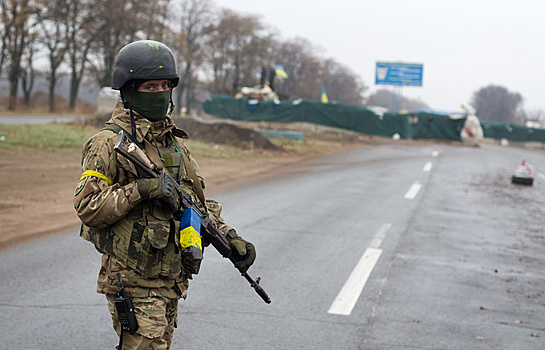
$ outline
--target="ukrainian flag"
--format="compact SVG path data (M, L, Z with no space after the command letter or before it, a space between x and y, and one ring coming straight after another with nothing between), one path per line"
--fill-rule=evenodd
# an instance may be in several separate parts
M276 65L276 70L275 68L276 75L280 75L280 76L285 79L289 76L287 74L281 65Z
M324 103L329 103L329 102L326 92L325 87L326 86L322 85L321 90L321 102Z

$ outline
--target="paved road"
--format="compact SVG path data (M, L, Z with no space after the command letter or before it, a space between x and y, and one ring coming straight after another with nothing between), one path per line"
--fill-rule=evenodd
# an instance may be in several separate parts
M188 300L181 303L179 327L175 334L172 349L543 349L545 333L545 238L543 230L545 176L539 166L545 163L545 152L486 146L479 148L402 141L355 149L289 170L282 179L235 191L213 194L224 206L227 220L258 247L258 260L249 272L262 277L262 284L273 300L270 305L264 304L242 278L212 248L206 251L201 274L192 282ZM112 349L118 340L111 328L104 297L94 293L99 261L99 254L73 230L1 252L0 277L1 349ZM509 177L522 159L533 165L535 183L533 187L511 186Z
M0 115L0 124L41 124L58 123L62 123L73 122L85 119L85 116L57 115Z

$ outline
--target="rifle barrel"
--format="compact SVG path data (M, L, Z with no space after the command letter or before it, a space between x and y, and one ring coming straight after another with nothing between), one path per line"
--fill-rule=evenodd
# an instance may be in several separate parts
M247 272L243 272L242 275L250 284L250 285L263 300L264 301L268 304L272 303L270 298L264 289L259 285L260 280L259 276L255 281Z

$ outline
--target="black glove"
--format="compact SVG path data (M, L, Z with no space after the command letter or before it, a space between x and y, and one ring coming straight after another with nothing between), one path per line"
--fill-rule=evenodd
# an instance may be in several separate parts
M167 204L174 211L179 209L181 201L180 196L174 182L175 181L172 177L164 175L158 178L144 179L137 179L137 188L142 198L147 199L157 199Z
M255 246L251 243L243 239L238 235L234 229L232 229L227 233L227 238L231 244L235 248L232 252L235 261L234 266L242 273L246 272L249 268L254 262L256 258L256 253Z

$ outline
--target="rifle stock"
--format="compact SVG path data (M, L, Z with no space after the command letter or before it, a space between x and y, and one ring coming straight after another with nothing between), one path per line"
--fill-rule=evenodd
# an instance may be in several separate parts
M202 212L187 193L182 188L173 178L173 182L182 195L181 202L182 210L193 208L201 218L201 236L213 246L224 258L228 258L234 265L237 261L232 253L232 245L216 226L207 214ZM126 158L150 177L157 178L161 176L171 177L171 175L160 171L154 165L134 142L130 142L124 130L121 130L118 135L117 141L113 149ZM260 285L260 276L255 280L246 272L241 272L241 274L260 297L267 303L271 303L271 299L266 292Z

